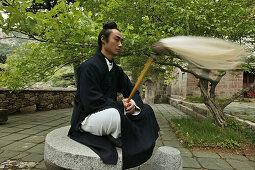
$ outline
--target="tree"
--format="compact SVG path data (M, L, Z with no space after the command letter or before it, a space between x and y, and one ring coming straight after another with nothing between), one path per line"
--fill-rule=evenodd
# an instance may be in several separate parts
M9 6L1 6L0 10L8 13L8 19L0 18L1 21L0 26L5 33L16 32L22 33L35 42L26 45L26 50L17 50L15 54L12 58L7 60L7 67L5 71L1 73L1 84L14 89L20 87L26 86L32 83L43 79L47 80L56 70L68 64L73 64L75 69L81 61L86 59L92 55L96 49L97 36L101 28L103 22L111 20L116 21L124 37L124 46L121 56L115 60L125 68L125 70L130 70L133 75L137 75L143 67L145 62L150 54L152 44L162 38L180 35L190 35L215 37L232 40L241 43L254 43L254 0L236 0L232 1L222 0L214 0L210 1L202 0L123 0L95 1L96 0L79 1L72 3L66 3L66 1L59 1L49 9L38 9L34 13L26 10L38 1L29 2L24 0L17 1L7 1ZM225 122L222 110L223 109L214 104L215 94L214 90L224 73L220 72L219 77L215 80L207 79L200 76L200 85L201 91L205 99L206 104L211 106L211 111L215 113L216 123L221 126L225 126ZM165 70L170 70L172 66L178 67L188 72L197 73L182 66L183 61L175 58L175 54L157 58L157 63L161 65L153 64L149 77L154 70L160 70L159 67ZM209 74L205 69L204 74ZM207 88L210 83L211 88Z
M104 18L115 20L120 23L124 24L124 28L130 29L129 40L128 45L132 45L127 49L131 50L131 46L135 46L139 49L146 49L146 51L150 51L151 43L163 37L169 37L179 35L190 35L216 37L236 41L243 44L248 43L254 44L254 34L255 30L254 13L254 2L250 0L240 1L241 0L229 1L225 0L215 1L186 0L178 1L134 1L136 0L118 2L111 0L113 1L108 1L108 5L104 9ZM226 126L225 116L222 110L236 98L241 95L253 86L255 86L255 82L248 87L232 96L225 102L219 104L215 102L215 90L222 77L227 73L220 70L215 79L209 78L209 74L212 70L202 70L202 75L193 70L183 66L183 61L178 59L179 57L174 54L171 54L157 59L157 62L160 66L165 65L174 66L180 68L181 70L192 74L199 79L199 85L204 102L211 112L217 125L224 127ZM255 68L248 64L254 62L254 57L250 56L246 65L246 68L254 69ZM132 54L135 56L149 55L146 52L141 51ZM125 60L129 63L132 63L137 61L136 57ZM126 11L124 13L120 11Z
M0 16L1 21L0 25L4 33L9 34L15 32L21 33L26 36L15 38L25 38L34 41L27 44L25 50L17 49L14 55L7 60L7 66L3 72L1 72L1 86L7 86L11 89L16 89L20 87L29 86L31 83L46 80L59 69L67 65L74 65L75 70L80 62L91 56L91 54L95 51L94 44L97 40L96 33L97 35L99 27L97 23L92 21L92 13L88 11L85 11L80 7L78 2L71 5L61 1L49 10L39 10L35 13L31 12L27 12L27 8L33 4L28 1L8 1L9 6L1 6L0 10L6 12L8 16L7 20Z

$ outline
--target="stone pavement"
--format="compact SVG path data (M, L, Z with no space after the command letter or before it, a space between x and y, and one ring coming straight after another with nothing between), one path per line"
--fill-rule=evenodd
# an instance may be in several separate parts
M224 112L231 115L239 117L239 118L244 120L248 120L254 123L255 123L255 103L253 102L247 103L249 102L231 102L225 109L224 107ZM205 104L201 103L193 103L191 104L196 105L203 108L207 110Z
M224 111L225 112L238 117L245 120L248 120L255 123L255 103L251 102L253 103L241 102L233 102L225 108Z
M45 136L54 129L68 125L71 117L72 109L65 109L46 111L34 112L36 113L10 115L9 118L8 123L0 126L0 169L4 169L4 165L11 164L17 164L16 166L24 169L26 167L34 167L30 169L37 169L39 170L46 169L43 159L44 145ZM169 125L171 118L179 117L188 117L184 113L168 104L157 104L152 106L156 114L157 119L161 129L160 132L160 136L156 144L155 150L162 145L174 147L180 150L183 160L183 170L194 169L226 169L255 170L255 157L247 157L236 155L230 155L221 153L199 152L192 151L182 147ZM140 167L132 169L139 170L149 170L150 168L151 159Z

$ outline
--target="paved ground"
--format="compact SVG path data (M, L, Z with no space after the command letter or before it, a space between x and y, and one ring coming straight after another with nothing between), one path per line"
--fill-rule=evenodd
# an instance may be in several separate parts
M238 117L242 119L251 121L251 122L255 123L255 103L253 102L247 103L249 102L233 102L227 106L224 110L224 112ZM206 108L205 104L201 103L192 103L201 107L202 107Z
M36 164L34 168L39 170L46 169L43 160L44 142L46 134L57 128L68 125L71 115L72 109L62 109L60 110L45 111L27 114L18 114L9 116L8 124L0 125L0 164L0 169L4 169L4 165L11 164L16 164L21 168L27 166L33 167ZM235 155L231 155L220 153L196 152L183 148L169 126L169 123L173 117L187 117L187 115L168 104L160 104L158 105L153 105L156 116L161 128L160 132L160 136L157 142L155 150L160 146L164 145L174 147L180 150L183 160L183 166L185 170L190 169L226 169L255 170L255 157L247 157ZM134 169L149 170L151 159L146 164L141 167Z
M255 123L255 103L235 102L233 102L225 108L224 111L225 112L238 117L245 120L248 120Z

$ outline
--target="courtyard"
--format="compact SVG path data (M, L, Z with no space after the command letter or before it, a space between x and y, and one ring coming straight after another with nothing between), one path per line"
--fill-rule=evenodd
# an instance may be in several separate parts
M0 169L22 169L36 169L41 170L46 169L43 159L45 136L54 129L69 125L70 117L71 119L72 108L66 108L68 109L63 109L21 114L14 114L9 116L9 119L7 124L0 125ZM186 114L168 104L154 104L152 106L155 112L156 117L160 126L160 135L157 141L154 151L161 146L169 146L177 148L181 153L183 161L183 170L194 169L240 169L251 170L255 169L255 157L250 156L234 155L224 153L193 151L193 150L184 148L180 143L175 134L172 130L170 124L171 119L174 118L188 117ZM142 170L150 170L151 159L141 166L133 169Z

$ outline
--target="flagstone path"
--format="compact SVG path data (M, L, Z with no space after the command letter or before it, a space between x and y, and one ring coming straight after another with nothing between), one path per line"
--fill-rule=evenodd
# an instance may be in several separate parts
M10 115L7 124L0 125L0 169L10 166L14 166L25 169L35 169L42 170L46 169L43 159L44 145L45 136L51 131L57 128L69 125L72 111L72 107L67 109L56 110L35 112L36 113ZM183 170L194 169L226 169L255 170L255 157L248 157L237 155L230 155L221 153L201 152L192 151L182 146L173 132L169 124L172 118L176 118L187 117L187 115L168 104L157 104L152 106L155 112L156 117L160 126L160 135L154 151L161 146L169 146L174 147L180 150L183 160ZM150 168L151 159L140 167L132 169L139 170L149 170Z

